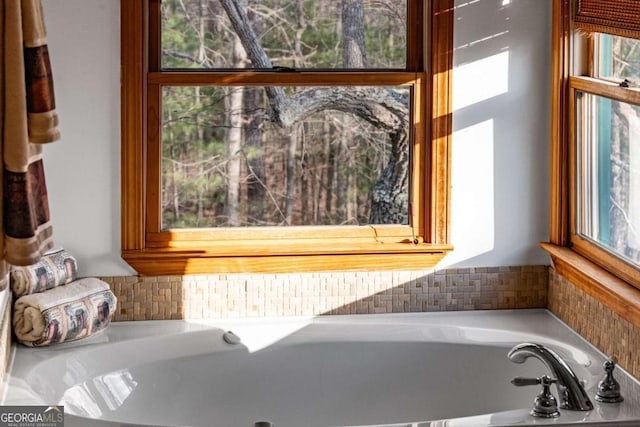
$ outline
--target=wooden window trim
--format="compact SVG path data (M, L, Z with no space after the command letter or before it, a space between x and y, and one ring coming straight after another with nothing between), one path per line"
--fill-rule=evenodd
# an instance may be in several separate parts
M412 213L411 224L407 226L389 225L322 227L305 226L301 227L262 227L258 230L243 228L226 228L198 230L163 231L159 222L160 200L159 194L147 191L147 223L146 238L148 247L163 248L187 246L192 248L199 247L212 253L219 252L228 256L283 255L324 253L377 252L381 242L385 242L385 252L393 253L423 251L421 245L407 244L415 238L423 243L426 227L424 217ZM148 99L159 97L148 105L158 105L162 83L173 86L211 84L216 86L289 85L303 86L310 85L332 86L337 85L369 85L373 86L410 85L414 88L414 109L411 114L418 117L424 114L424 73L414 72L391 72L375 73L339 72L338 75L313 72L245 72L238 74L227 72L211 72L185 73L169 71L169 72L148 72ZM154 165L160 165L160 113L148 118L148 182L160 182L160 169ZM415 131L412 156L415 160L412 181L423 183L424 147L424 128ZM420 191L422 184L411 188L411 199L424 206L424 194ZM309 83L308 76L313 77L313 83ZM229 248L229 241L235 242Z
M548 252L553 261L556 272L589 295L597 300L617 314L637 327L640 327L640 291L615 275L576 252L570 248L543 242L540 246Z
M453 59L453 0L436 0L429 2L426 26L430 31L428 72L415 68L422 60L423 50L412 47L423 43L411 43L409 66L416 71L385 73L385 84L415 84L416 108L412 113L427 118L416 131L418 138L412 154L423 161L428 167L413 168L412 178L423 183L423 192L413 194L413 201L419 203L424 215L415 215L413 231L409 226L343 227L334 235L319 227L287 227L286 238L270 239L282 233L282 229L262 229L258 235L249 235L246 229L229 229L168 232L159 232L159 225L150 212L158 196L149 181L157 179L159 172L151 166L157 162L157 152L150 147L159 137L157 127L148 123L158 123L160 112L148 107L147 99L158 96L161 84L189 83L188 77L179 72L157 72L159 57L149 57L148 45L157 41L149 40L146 34L157 34L157 28L147 31L149 10L158 6L157 1L121 0L122 147L121 182L122 257L141 275L247 272L278 272L387 269L420 269L433 267L452 249L449 243L451 121L451 74ZM203 74L210 83L234 85L258 84L254 73L203 72L196 83L202 83ZM278 83L303 84L303 79L313 71L299 73L273 73ZM327 85L354 82L354 74L346 71L332 73L326 80ZM370 82L356 81L360 83L381 84L378 73ZM409 25L423 26L422 20L411 18ZM223 241L227 238L234 239L233 249Z
M558 273L634 325L640 327L640 281L637 269L612 256L591 243L573 233L572 212L574 200L572 179L575 166L572 144L573 136L573 122L570 112L575 90L611 97L615 99L637 103L640 99L640 92L633 89L622 90L614 83L588 77L571 77L572 60L570 47L572 34L571 15L572 0L553 0L552 65L552 95L550 221L550 242L541 244L542 248L550 254L554 267Z

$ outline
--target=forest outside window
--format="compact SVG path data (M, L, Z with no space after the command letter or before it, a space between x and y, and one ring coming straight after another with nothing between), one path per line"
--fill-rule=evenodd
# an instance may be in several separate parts
M450 125L447 82L450 59L451 17L444 18L421 0L296 0L146 0L121 0L123 51L123 256L140 274L172 274L247 271L276 271L432 267L448 249L448 152ZM427 28L440 30L435 52L445 52L431 63L443 72L433 78L427 70L424 53ZM434 82L439 89L441 99L435 102Z

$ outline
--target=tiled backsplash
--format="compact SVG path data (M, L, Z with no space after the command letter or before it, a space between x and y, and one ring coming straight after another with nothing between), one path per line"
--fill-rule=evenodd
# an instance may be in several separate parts
M111 285L118 299L118 307L114 320L134 320L235 317L290 316L350 314L528 308L546 307L548 273L546 265L515 267L450 269L431 271L311 273L281 274L236 274L146 277L101 277Z
M615 356L623 368L640 379L640 328L635 327L546 266L516 267L450 269L430 271L333 273L171 276L161 277L102 277L109 283L119 300L115 320L176 319L218 317L296 316L341 314L360 314L423 311L441 311L528 308L548 308L606 354ZM10 346L10 308L1 312L0 333L0 379L4 376L7 366Z
M201 318L277 316L298 316L406 312L528 308L546 307L548 272L546 266L515 267L451 269L435 271L309 273L297 274L241 274L143 277L131 276L103 277L111 286L118 299L118 305L114 320L149 320ZM8 365L11 346L11 299L0 313L0 386Z
M607 355L616 357L620 366L636 378L640 379L640 329L619 316L599 301L592 297L557 273L553 268L549 268L549 301L548 308L561 319Z

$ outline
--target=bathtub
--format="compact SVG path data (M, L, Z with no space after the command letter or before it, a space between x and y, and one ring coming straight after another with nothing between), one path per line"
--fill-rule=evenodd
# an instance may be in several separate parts
M639 384L619 368L615 371L626 401L618 404L600 404L593 397L602 374L603 355L546 310L504 311L394 314L265 319L125 322L112 324L106 331L83 342L64 344L44 349L16 348L5 388L4 404L64 405L66 427L158 426L251 427L262 421L277 427L386 426L427 427L569 425L588 421L598 425L640 425ZM560 418L549 420L533 418L529 414L540 387L515 387L509 383L514 376L537 377L549 372L540 361L531 358L523 364L512 363L506 356L511 347L522 342L539 342L560 354L584 382L595 407L591 412L561 411Z

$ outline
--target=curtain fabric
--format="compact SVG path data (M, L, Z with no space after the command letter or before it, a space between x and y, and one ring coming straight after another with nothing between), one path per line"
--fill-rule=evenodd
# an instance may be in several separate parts
M40 0L1 0L0 9L0 142L3 167L1 191L3 213L0 217L3 232L0 236L0 288L4 289L8 283L7 273L10 265L29 265L38 261L44 253L53 246L52 233L42 157L42 144L57 140L60 136L57 127L58 119L56 114L52 80L42 8Z
M640 38L640 0L577 0L574 21L577 27L588 32L597 32L611 34L625 37Z

